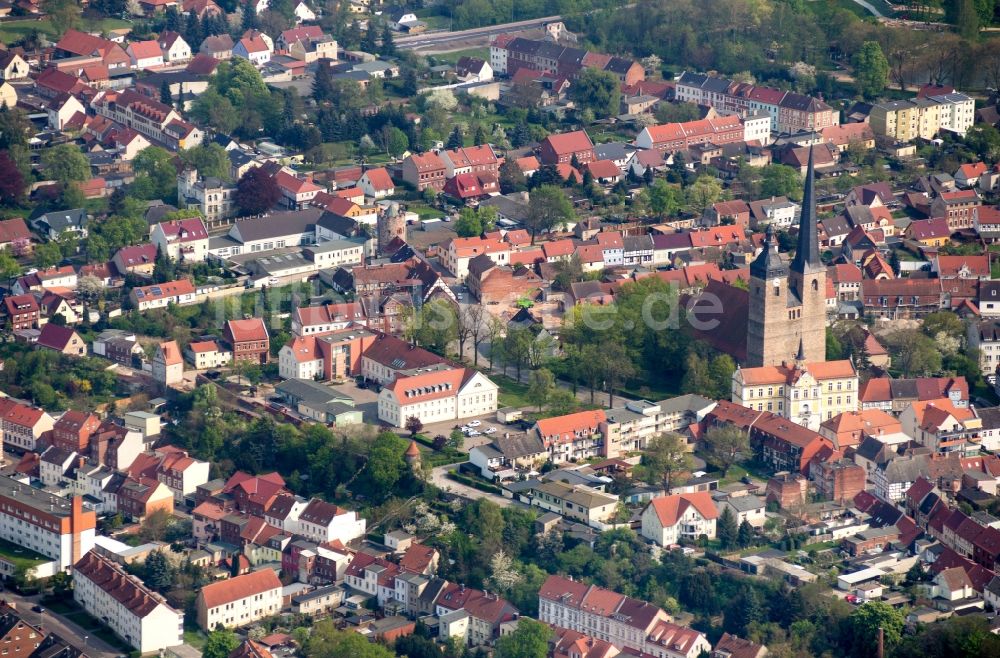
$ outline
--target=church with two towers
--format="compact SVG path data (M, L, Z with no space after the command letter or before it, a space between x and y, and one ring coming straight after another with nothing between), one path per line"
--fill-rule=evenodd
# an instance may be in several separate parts
M826 266L821 262L815 200L815 176L811 150L805 182L797 246L792 262L779 252L773 230L769 225L764 248L750 266L749 295L745 367L774 366L796 361L808 363L825 361L826 301Z

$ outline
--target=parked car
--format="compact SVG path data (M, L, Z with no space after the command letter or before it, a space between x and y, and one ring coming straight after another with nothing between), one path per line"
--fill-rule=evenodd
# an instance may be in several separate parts
M489 435L497 432L497 428L492 426L487 428L486 428L483 433L487 435Z
M482 424L482 421L478 420L472 420L467 423L468 426L473 428L478 427Z

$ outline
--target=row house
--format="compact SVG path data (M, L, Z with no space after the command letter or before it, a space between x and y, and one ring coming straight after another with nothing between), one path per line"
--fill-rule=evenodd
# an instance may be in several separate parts
M459 280L464 280L468 275L469 262L480 255L485 254L499 266L510 265L511 245L503 240L477 237L463 238L456 237L446 241L441 247L440 251L442 264Z
M122 482L116 493L117 497L117 511L127 519L140 523L147 517L155 512L162 510L169 514L173 514L174 506L174 496L170 489L164 484L157 480L143 477L137 479L129 477Z
M123 91L104 91L93 101L92 106L97 113L144 135L152 141L166 146L175 151L200 145L205 137L201 130L185 121L175 109L132 90Z
M578 164L585 165L595 160L595 147L588 133L582 130L572 132L552 134L543 139L538 148L539 158L543 164L549 165L570 164L575 159Z
M692 658L712 648L702 633L674 625L669 615L661 609L647 602L628 597L609 590L560 576L553 575L548 578L539 590L539 620L550 625L571 630L610 644L615 647L662 658Z
M143 653L160 651L183 644L184 621L182 612L171 607L164 598L147 587L137 578L129 574L118 564L94 551L89 551L74 567L73 599L95 619L100 619L120 638L137 651Z
M477 646L489 645L499 638L502 624L518 619L518 611L512 604L495 594L455 584L449 584L439 595L435 602L435 612L439 620L439 637L444 640L455 638L466 645Z
M174 281L132 288L129 294L130 301L135 309L139 311L156 308L165 308L172 304L182 305L195 303L199 300L193 284L189 279L180 279Z
M463 174L485 175L495 177L499 175L500 160L490 144L459 148L439 151L440 159L445 167L446 177L450 178Z
M574 79L584 67L611 72L622 85L633 85L645 79L645 71L640 64L630 59L590 52L579 48L563 46L556 42L536 40L500 34L490 45L490 65L496 73L513 77L521 68L560 78Z
M282 610L282 584L273 570L265 568L258 571L234 577L204 586L199 592L196 600L197 620L200 627L207 632L215 630L220 626L224 628L238 628L277 614Z
M696 145L711 143L715 145L722 145L744 141L744 129L740 119L736 114L722 117L710 118L680 123L670 123L644 127L635 139L635 145L642 149L655 149L661 152L685 151Z
M965 377L933 377L902 379L894 379L887 377L870 378L861 388L861 399L862 409L880 409L897 413L902 412L913 402L946 398L956 407L963 408L969 406L969 386Z
M945 398L935 400L912 402L900 416L900 421L904 432L918 443L935 451L943 452L964 451L979 451L979 434L983 424L973 406L957 407L949 400Z
M866 314L876 318L885 318L889 320L902 319L919 319L942 309L942 292L940 279L901 278L900 279L864 279L861 288L861 298Z
M722 78L688 72L684 72L677 81L675 88L675 96L678 101L691 103L742 114L765 114L771 118L771 130L779 133L817 132L839 123L839 113L822 100L812 97L771 88L735 82Z
M421 154L412 154L403 161L400 167L402 179L419 192L429 189L439 192L443 190L448 177L445 163L437 153L431 151Z

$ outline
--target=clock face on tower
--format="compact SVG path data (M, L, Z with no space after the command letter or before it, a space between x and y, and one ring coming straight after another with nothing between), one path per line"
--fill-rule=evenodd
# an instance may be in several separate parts
M780 285L780 279L778 278L774 278L773 281L773 286L775 287L779 287Z

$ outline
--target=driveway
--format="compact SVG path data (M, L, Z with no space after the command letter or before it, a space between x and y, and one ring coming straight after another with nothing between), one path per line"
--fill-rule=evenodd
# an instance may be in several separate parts
M360 389L353 381L349 381L345 383L331 386L334 389L355 401L355 407L363 412L363 422L376 425L379 425L377 404L378 394L370 388Z
M502 507L509 507L515 505L522 506L508 498L502 496L484 492L451 479L447 477L447 472L456 467L453 465L433 468L431 475L431 482L441 490L469 500L477 500L481 498L486 498Z

